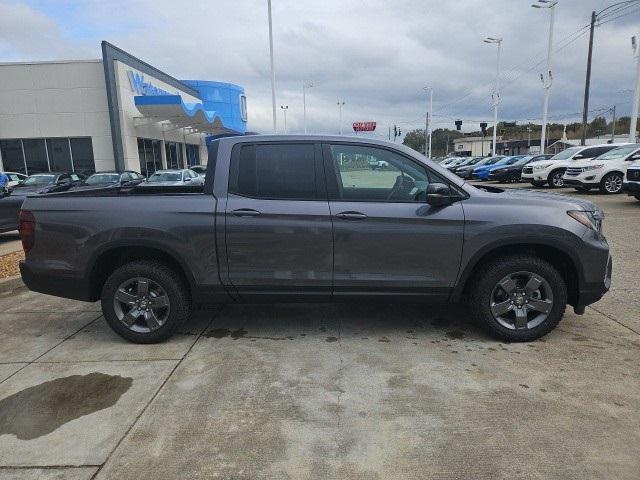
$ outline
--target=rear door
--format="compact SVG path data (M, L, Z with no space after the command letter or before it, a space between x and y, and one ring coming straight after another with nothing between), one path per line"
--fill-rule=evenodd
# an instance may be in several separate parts
M464 214L460 201L447 206L433 207L426 203L426 189L429 182L445 182L422 164L393 150L365 144L345 143L325 144L323 148L330 206L334 228L334 296L368 296L447 297L457 277L462 250L464 227ZM386 162L389 166L382 170L372 170L366 166L371 159Z
M238 143L232 150L227 201L225 210L227 267L228 282L241 298L258 300L265 295L281 296L283 300L304 294L313 294L319 299L328 299L331 295L333 257L332 240L332 227L323 173L320 145L309 142L270 143Z

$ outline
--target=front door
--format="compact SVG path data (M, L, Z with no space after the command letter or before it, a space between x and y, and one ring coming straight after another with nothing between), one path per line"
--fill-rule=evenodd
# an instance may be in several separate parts
M240 144L234 147L231 160L229 188L225 211L227 280L231 287L245 300L259 300L267 294L272 301L276 296L285 301L299 295L315 295L318 300L331 298L331 290L333 258L331 221L324 182L320 144L298 143Z
M421 297L444 298L448 296L458 274L463 242L464 214L460 201L447 206L435 207L426 204L426 188L429 182L445 182L423 165L415 160L387 148L361 144L334 143L323 147L334 234L334 296L370 296L403 295L409 297Z

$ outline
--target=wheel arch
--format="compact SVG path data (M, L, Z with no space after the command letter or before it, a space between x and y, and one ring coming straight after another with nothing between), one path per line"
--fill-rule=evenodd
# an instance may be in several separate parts
M462 272L452 294L451 300L458 303L473 284L475 279L487 263L498 260L503 257L521 254L532 255L547 261L559 271L565 281L567 288L569 304L574 306L577 302L580 286L583 281L584 276L578 260L569 250L546 242L507 241L489 245L475 253Z
M88 269L87 277L91 301L99 300L103 286L110 274L118 268L127 263L138 260L153 260L164 264L175 270L183 279L191 295L194 285L194 280L189 270L179 254L171 249L151 241L142 240L142 241L112 244L104 247L95 254Z

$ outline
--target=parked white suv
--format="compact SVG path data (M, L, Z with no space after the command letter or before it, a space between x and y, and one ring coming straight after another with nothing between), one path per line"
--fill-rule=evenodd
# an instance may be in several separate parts
M623 185L623 190L627 192L628 195L633 196L640 201L640 160L637 160L630 164L627 170Z
M558 188L564 186L563 176L567 167L571 165L574 161L590 159L601 155L617 147L621 146L621 144L602 144L593 146L582 146L570 147L547 160L543 160L530 163L524 167L521 177L523 181L529 181L534 187L540 187L548 183L550 188Z
M640 159L640 144L630 144L628 145L620 146L592 159L573 162L567 169L563 177L564 184L573 186L578 190L586 191L592 188L599 188L602 193L609 194L616 194L622 192L624 178L628 168L634 160Z

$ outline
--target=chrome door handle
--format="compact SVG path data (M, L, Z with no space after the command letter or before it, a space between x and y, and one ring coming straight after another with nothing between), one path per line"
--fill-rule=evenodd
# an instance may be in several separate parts
M350 211L345 211L347 212L343 212L336 214L336 217L343 219L350 220L362 220L367 218L367 215L360 212Z
M238 209L231 212L234 216L243 217L251 217L260 215L260 212L256 210L245 208L241 209Z

